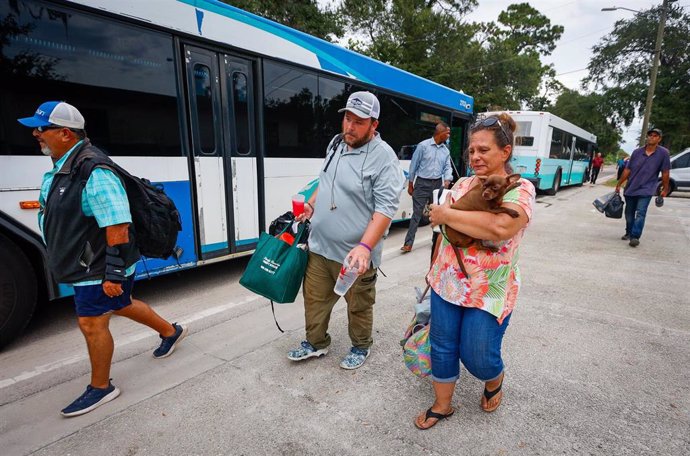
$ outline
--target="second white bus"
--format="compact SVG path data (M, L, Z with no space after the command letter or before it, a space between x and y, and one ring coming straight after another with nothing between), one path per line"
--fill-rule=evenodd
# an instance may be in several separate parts
M555 195L562 186L582 185L587 179L591 160L597 149L597 136L551 113L535 111L507 111L516 122L515 143L511 164L515 172L521 174L523 178L530 180L538 190L550 195ZM489 112L480 114L481 118L498 112Z

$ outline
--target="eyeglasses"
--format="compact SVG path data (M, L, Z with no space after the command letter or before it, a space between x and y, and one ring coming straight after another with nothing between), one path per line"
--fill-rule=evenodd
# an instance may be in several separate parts
M61 129L66 128L68 127L64 127L55 125L50 125L46 126L39 126L35 129L41 133L42 133L46 131L56 129Z
M497 124L498 125L506 140L510 145L511 141L508 135L498 117L489 117L483 120L479 120L472 126L471 130L474 131L480 127L489 128Z

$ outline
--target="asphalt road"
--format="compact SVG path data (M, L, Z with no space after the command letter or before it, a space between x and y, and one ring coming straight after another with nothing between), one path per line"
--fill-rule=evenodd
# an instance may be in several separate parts
M332 349L326 357L293 364L284 355L303 338L303 302L278 306L276 313L285 335L276 330L268 303L244 290L237 282L247 260L214 265L136 285L137 294L167 318L189 324L191 333L172 357L158 361L150 357L158 336L125 319L114 318L111 325L117 345L112 377L123 393L118 399L82 417L63 419L58 411L83 391L90 378L85 346L73 318L69 301L53 303L42 310L26 335L0 353L0 452L4 455L147 455L170 454L288 455L319 454L348 455L436 454L502 455L515 454L690 455L690 396L687 391L690 362L690 197L668 197L663 208L650 207L640 247L632 248L620 240L625 222L604 218L590 203L610 188L585 185L538 198L536 211L520 252L524 286L504 341L504 357L507 365L503 404L495 413L487 414L478 407L483 384L463 371L454 400L456 415L423 433L413 426L413 417L433 401L430 381L415 378L404 366L398 341L413 312L414 286L422 284L429 257L430 227L421 228L414 251L402 256L399 251L406 231L395 227L385 245L383 271L378 288L373 352L363 367L353 372L337 367L349 348L343 302L337 305L331 321Z

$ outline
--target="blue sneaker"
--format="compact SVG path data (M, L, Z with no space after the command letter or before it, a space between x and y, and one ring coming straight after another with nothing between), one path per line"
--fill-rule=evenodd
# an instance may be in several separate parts
M61 411L62 416L69 417L77 416L85 414L106 403L118 397L121 391L110 382L108 388L95 388L90 385L88 385L85 392L78 398L68 406Z
M153 357L158 359L163 358L170 356L173 352L176 346L181 340L185 338L188 332L188 328L177 324L178 323L173 323L173 327L175 328L175 334L171 336L167 337L159 336L162 340L160 345L153 353Z
M288 359L295 361L299 361L313 357L318 357L326 355L328 352L328 348L318 349L314 348L307 340L301 342L301 347L295 350L288 351Z
M351 370L356 369L362 366L368 357L370 353L370 349L361 349L356 347L352 347L348 355L344 358L340 364L340 368Z

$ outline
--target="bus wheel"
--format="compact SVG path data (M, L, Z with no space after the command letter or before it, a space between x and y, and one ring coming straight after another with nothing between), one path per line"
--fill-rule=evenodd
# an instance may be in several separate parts
M545 191L546 194L551 196L556 195L556 194L560 188L561 176L561 170L559 169L556 173L552 187L548 190Z
M29 261L22 251L7 238L0 233L0 285L0 348L6 344L20 333L25 328L33 314L36 305L37 293L36 277Z

